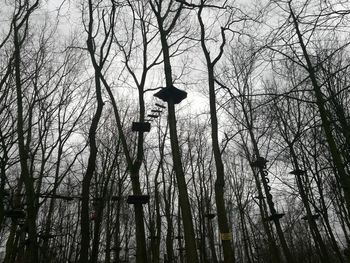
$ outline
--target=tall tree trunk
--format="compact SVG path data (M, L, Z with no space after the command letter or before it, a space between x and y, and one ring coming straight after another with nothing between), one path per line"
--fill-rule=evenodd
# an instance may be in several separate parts
M307 220L309 224L310 228L311 234L313 238L317 249L320 254L320 260L325 263L330 261L329 255L328 254L328 250L325 245L319 231L316 223L313 217L313 215L310 207L309 200L304 188L301 176L303 175L298 172L299 170L300 172L299 163L293 146L291 142L287 142L293 162L296 173L295 175L299 192L307 214Z
M286 262L290 263L294 263L294 260L286 241L281 225L278 218L276 216L277 212L274 206L273 198L270 192L270 188L266 181L264 177L266 171L265 171L263 167L259 166L257 171L260 175L261 179L262 189L264 189L267 204L271 214L276 230L278 236L280 241L285 258ZM248 129L253 148L254 153L257 160L261 159L259 150L257 140L256 142L255 136L253 132L253 127L252 123L250 123L248 114L246 109L243 104L243 112L247 123Z
M90 153L88 161L88 165L83 179L82 186L82 192L81 215L81 241L80 256L79 263L87 263L89 258L90 237L89 204L89 200L90 186L93 175L95 171L95 166L97 154L96 137L96 133L98 126L99 121L102 114L103 106L102 94L101 93L100 76L99 78L100 72L97 70L95 70L95 88L97 104L96 111L92 120L91 125L89 131L89 137ZM89 45L89 39L88 41L88 47Z
M20 161L21 173L21 177L24 183L26 195L27 211L28 240L29 243L26 256L24 260L26 262L38 262L38 249L37 240L35 198L34 185L34 181L29 171L28 165L28 161L30 158L29 154L29 150L25 144L24 134L23 99L21 76L21 42L23 43L24 39L20 40L20 31L21 25L17 25L16 20L14 23L14 42L15 54L14 64L15 70L15 78L17 101L17 124L18 146ZM26 32L23 33L25 36ZM25 23L28 21L24 21Z
M176 175L179 194L180 206L182 214L183 219L184 233L185 239L186 255L188 262L196 263L198 262L198 258L196 250L195 235L193 226L191 209L189 199L185 177L182 164L177 134L175 111L174 101L168 101L168 116L170 135L172 154L175 172ZM167 87L170 88L172 87L171 79L167 81ZM163 45L163 54L166 53ZM164 64L166 64L166 59L164 59ZM170 63L166 69L170 67ZM166 41L164 37L163 41ZM168 59L169 63L171 61Z
M225 173L218 138L218 124L216 104L215 82L214 71L215 65L223 54L223 50L225 43L225 37L223 29L222 32L222 43L221 43L219 55L212 61L209 50L207 48L205 41L205 30L201 15L203 9L204 1L201 1L201 6L198 12L198 18L201 30L201 46L206 59L207 72L208 76L209 97L211 128L211 137L216 170L215 193L215 197L218 222L222 243L224 258L225 262L235 262L234 251L231 243L232 237L232 231L228 222L224 196L225 178Z
M327 111L325 107L325 99L322 93L321 88L317 80L315 69L312 63L306 46L303 39L303 36L299 28L298 20L294 13L290 2L288 2L290 12L294 26L299 42L300 47L303 53L304 58L306 62L306 66L316 98L316 104L319 110L323 128L329 148L337 173L339 181L343 190L345 199L346 205L348 212L350 211L350 176L346 173L344 164L340 153L337 146L336 142L332 133L331 123L327 115ZM349 257L350 260L350 254Z
M224 197L225 177L224 166L222 160L221 153L218 140L218 125L216 103L215 87L214 78L214 72L212 67L210 61L207 61L208 73L209 96L210 104L211 130L211 135L213 147L214 158L216 166L215 196L217 212L220 234L232 236L231 228L228 223ZM230 238L221 238L222 242L224 258L225 262L235 262L233 248L231 243L232 237Z
M194 263L198 263L198 258L195 240L195 234L193 225L191 209L184 171L183 169L177 133L175 110L175 106L174 102L171 98L167 101L168 107L168 117L170 136L172 156L179 194L179 199L182 216L184 230L186 258L188 262ZM157 10L151 1L149 1L157 18L158 25L163 54L164 73L165 73L166 88L171 89L173 88L172 72L170 60L169 46L167 40L167 38L171 30L180 14L182 7L182 3L178 8L174 18L170 26L166 31L164 28L164 21L161 14L161 10Z

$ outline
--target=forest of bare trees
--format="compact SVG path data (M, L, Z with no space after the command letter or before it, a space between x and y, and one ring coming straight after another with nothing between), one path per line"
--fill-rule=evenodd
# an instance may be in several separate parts
M343 0L42 0L0 0L0 262L9 263L95 263L99 262L114 263L130 262L143 263L173 262L188 263L317 263L350 263L350 2Z

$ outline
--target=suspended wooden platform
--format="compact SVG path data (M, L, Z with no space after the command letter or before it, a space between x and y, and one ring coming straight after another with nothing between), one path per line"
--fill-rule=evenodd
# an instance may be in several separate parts
M260 157L258 158L250 164L254 167L261 168L265 168L268 161L264 158L262 157Z
M313 214L312 216L311 214L311 219L315 220L319 219L320 215L318 214ZM303 220L308 220L308 216L306 215L300 218Z
M150 196L148 195L129 195L127 199L127 202L128 204L141 205L145 204L149 202Z
M178 104L187 97L187 92L183 91L173 86L171 87L166 87L160 88L162 89L153 95L165 102L170 102L171 100L174 104Z
M205 217L209 219L212 219L217 215L213 213L208 213L204 215L206 216Z
M272 221L281 219L284 215L285 217L285 214L283 213L277 213L275 214L270 216L265 219L268 221Z
M150 123L148 122L133 122L132 125L132 131L137 132L149 132L151 127Z
M305 170L297 169L296 170L292 170L292 171L288 173L290 174L298 176L304 175L306 172Z
M24 210L22 209L11 209L13 210L9 210L5 211L5 217L8 217L12 219L22 219L26 217L26 214Z

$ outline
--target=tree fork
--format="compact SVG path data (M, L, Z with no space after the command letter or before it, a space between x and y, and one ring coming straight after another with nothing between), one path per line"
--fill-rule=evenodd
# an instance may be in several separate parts
M205 43L205 30L201 15L204 3L202 2L198 14L198 18L201 30L201 45L206 61L208 78L209 96L211 127L211 135L216 171L215 194L215 199L220 233L223 235L231 235L231 238L221 238L222 242L224 258L225 262L235 262L234 251L231 242L232 236L231 229L228 223L226 207L225 206L224 192L225 180L225 172L218 140L218 124L216 104L215 85L214 69L215 65L219 60L221 58L226 41L225 37L224 28L221 28L222 44L221 42L219 54L213 61L211 60L210 53Z
M170 136L172 155L174 168L178 185L180 207L182 212L184 232L186 253L187 262L198 263L198 258L195 240L195 236L190 205L185 176L182 165L177 133L174 101L171 98L168 102L168 116ZM163 26L164 19L161 15L161 10L156 10L154 4L150 0L151 7L155 14L156 15L159 28L164 61L163 61L166 84L166 88L172 88L173 85L172 80L172 72L170 60L169 46L167 42L167 36L175 25L176 21L179 17L182 9L182 3L178 8L172 22L166 31Z

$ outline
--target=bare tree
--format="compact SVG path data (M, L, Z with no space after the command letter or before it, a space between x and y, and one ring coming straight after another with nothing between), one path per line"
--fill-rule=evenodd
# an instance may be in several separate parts
M179 193L179 202L181 209L182 218L184 230L186 253L186 257L189 262L198 262L198 258L196 249L194 229L193 224L187 188L181 159L178 139L176 127L175 106L175 99L171 95L171 91L174 87L170 57L170 46L168 42L168 38L177 23L183 9L183 3L178 4L173 1L166 2L168 1L158 0L160 1L151 1L149 2L156 17L160 38L162 48L164 69L165 79L166 85L165 89L171 90L168 95L170 97L165 99L168 104L168 116L170 136L174 168L176 176ZM180 101L176 101L177 104Z
M27 255L25 260L28 262L38 262L38 256L36 234L36 216L34 188L33 179L30 173L28 165L29 153L28 144L25 143L24 117L23 116L24 112L22 96L23 96L21 65L21 49L28 33L29 19L30 16L37 7L40 1L36 1L32 3L29 0L24 2L15 2L16 7L13 19L13 33L14 55L14 68L16 92L17 114L17 125L18 149L20 158L21 176L25 186L27 207L27 217L29 245Z

